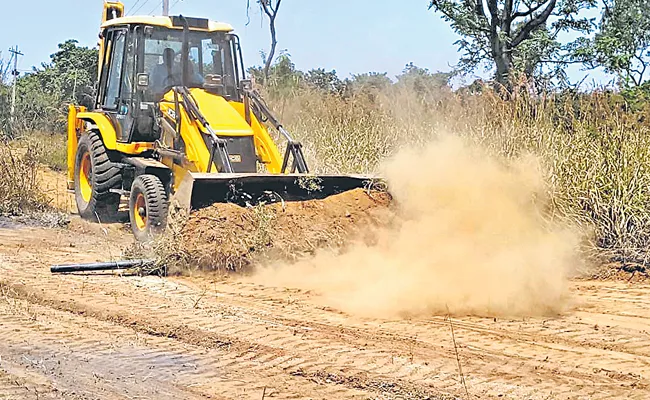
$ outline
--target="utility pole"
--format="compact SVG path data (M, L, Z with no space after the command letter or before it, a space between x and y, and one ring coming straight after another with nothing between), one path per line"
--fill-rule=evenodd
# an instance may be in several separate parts
M23 55L25 55L18 50L18 46L15 46L15 48L10 48L9 51L12 55L14 63L14 68L12 72L13 78L13 88L12 97L11 114L12 118L15 112L16 92L16 85L18 73L18 57Z
M163 9L162 10L163 16L168 16L169 14L169 0L164 0L162 1L162 5Z

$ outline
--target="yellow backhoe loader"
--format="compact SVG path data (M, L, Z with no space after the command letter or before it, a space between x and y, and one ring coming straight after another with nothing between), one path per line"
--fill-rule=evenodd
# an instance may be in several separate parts
M129 199L130 222L136 239L147 241L165 229L170 202L190 211L217 202L232 202L243 206L276 201L296 201L319 198L368 185L371 178L359 175L311 175L299 141L295 141L270 110L246 77L239 39L229 24L181 16L126 16L122 2L105 1L100 32L97 96L92 111L82 106L70 105L68 117L68 189L74 192L79 214L84 218L100 220L116 213L123 196ZM286 150L282 156L269 131L272 127L286 142Z

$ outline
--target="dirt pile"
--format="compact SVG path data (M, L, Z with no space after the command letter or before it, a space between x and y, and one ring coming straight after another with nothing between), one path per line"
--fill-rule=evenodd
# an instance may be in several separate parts
M342 247L353 236L361 235L370 227L389 223L391 214L387 211L391 201L390 196L385 192L358 189L319 200L268 204L247 209L233 204L216 204L193 213L180 229L179 236L173 245L171 257L181 261L176 263L180 268L239 271L244 270L254 263L270 259L278 261L292 261L313 253L317 249L327 247Z
M579 244L582 236L572 228L552 219L549 188L545 183L540 165L534 158L525 157L515 160L505 160L493 157L478 147L469 145L456 138L445 138L422 148L402 151L384 165L382 176L386 177L397 208L397 220L391 227L378 230L375 243L358 243L343 252L323 251L311 259L292 264L263 268L251 279L262 284L307 289L321 294L324 303L352 313L376 317L441 314L503 316L554 315L564 310L568 303L567 274L580 263Z

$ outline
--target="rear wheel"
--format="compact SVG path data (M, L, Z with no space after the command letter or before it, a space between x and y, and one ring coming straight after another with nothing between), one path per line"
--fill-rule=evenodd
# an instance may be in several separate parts
M133 233L137 240L143 242L149 241L164 232L166 225L168 210L168 197L162 181L156 175L145 174L137 177L133 182L130 195L129 208L130 220Z
M113 189L120 189L122 182L121 170L109 158L105 147L99 135L93 131L84 135L79 139L75 162L75 199L78 212L82 218L94 220L108 220L116 218L121 195L109 191Z

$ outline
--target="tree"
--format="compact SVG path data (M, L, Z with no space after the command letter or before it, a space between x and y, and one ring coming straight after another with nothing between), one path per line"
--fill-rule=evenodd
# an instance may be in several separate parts
M56 96L60 102L72 102L88 106L92 106L95 94L94 85L97 78L98 64L98 49L79 46L77 40L71 39L57 45L59 50L50 56L51 63L42 63L40 68L33 68L32 72L25 74L18 83L27 86L32 82L41 87L40 91Z
M509 87L515 72L520 72L529 77L544 63L564 63L568 55L561 51L570 48L570 44L563 46L559 44L558 36L561 32L576 31L585 34L591 31L592 21L585 18L578 18L581 10L594 6L596 0L430 0L429 8L441 13L444 20L450 23L452 28L461 38L456 43L463 53L457 69L466 72L471 72L485 62L495 67L495 80L505 87Z
M94 85L97 78L98 70L98 49L78 46L78 41L72 39L58 45L59 50L50 56L52 61L50 65L44 68L54 70L65 100L71 100L77 103L88 105L93 102L95 94Z
M275 61L270 67L268 73L268 77L264 80L264 70L260 67L252 67L248 69L248 73L252 76L255 81L261 80L266 89L270 91L273 95L284 96L288 95L296 91L304 81L304 72L297 70L288 53L281 52Z
M356 74L352 76L351 82L352 90L359 92L378 92L384 90L392 85L392 80L388 77L386 72L381 73L375 72L370 72L368 73Z
M58 51L51 55L49 63L45 63L20 77L17 82L17 93L16 110L19 116L9 128L3 123L2 111L5 97L0 92L0 123L6 126L2 130L6 133L16 133L35 130L56 131L64 129L66 119L67 104L72 102L92 107L94 102L94 83L97 78L97 71L98 53L97 49L79 46L77 40L69 40L58 45Z
M6 83L12 69L11 58L7 59L6 59L2 56L2 52L0 52L0 85Z
M584 51L582 55L588 63L604 66L606 70L619 76L624 86L629 87L637 87L643 83L647 69L650 65L650 0L604 0L604 10L599 31L595 36L591 50Z
M449 82L453 75L453 73L445 73L441 72L431 73L428 69L419 67L410 62L405 67L401 74L397 76L397 84L406 86L419 94L423 94L428 92L449 89Z
M309 70L304 78L307 84L328 94L342 94L345 89L345 84L337 75L335 70L327 71L321 68Z
M264 74L264 78L268 79L271 66L277 45L276 30L275 23L281 2L281 0L257 0L260 10L266 15L269 20L269 26L271 38L271 45L269 53L265 57Z

